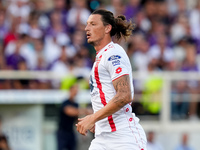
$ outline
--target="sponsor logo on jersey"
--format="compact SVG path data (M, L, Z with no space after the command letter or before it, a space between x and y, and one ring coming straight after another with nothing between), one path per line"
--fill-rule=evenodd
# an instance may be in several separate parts
M112 62L112 64L113 66L120 65L120 60L116 60Z
M115 73L119 74L122 70L122 69L123 68L119 67L117 68Z
M108 48L113 48L115 46L111 45L108 45Z
M129 118L130 123L133 119L134 118Z
M95 92L91 93L91 97L93 97L99 94L98 93L96 90Z
M122 57L118 55L113 55L107 59L109 60L107 61L112 61L118 59L120 59Z

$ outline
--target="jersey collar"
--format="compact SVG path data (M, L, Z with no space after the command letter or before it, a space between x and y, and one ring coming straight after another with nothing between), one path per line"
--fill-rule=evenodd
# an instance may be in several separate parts
M106 46L96 53L96 57L97 56L101 55L104 51L106 51L111 48L113 47L113 41L111 41L111 42L106 45Z

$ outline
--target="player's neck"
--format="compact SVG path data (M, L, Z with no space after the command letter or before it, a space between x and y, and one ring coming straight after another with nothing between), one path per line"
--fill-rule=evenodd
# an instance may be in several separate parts
M97 53L108 44L113 40L110 38L103 38L105 39L101 40L99 44L95 46L94 47Z

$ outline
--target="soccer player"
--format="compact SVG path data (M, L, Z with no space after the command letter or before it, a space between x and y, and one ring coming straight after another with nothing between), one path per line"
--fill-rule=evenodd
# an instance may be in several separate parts
M126 53L120 45L112 42L112 36L115 36L119 41L123 36L126 40L131 34L133 29L133 24L127 21L125 17L123 16L114 17L112 12L100 9L93 12L89 17L85 29L88 43L94 46L96 53L96 59L93 65L90 77L91 100L94 113L83 118L78 118L77 131L83 135L86 135L88 130L95 133L95 137L92 141L89 150L146 150L146 136L143 129L139 123L139 119L133 114L131 105L133 98L133 94L134 90L132 80L132 71L130 63Z

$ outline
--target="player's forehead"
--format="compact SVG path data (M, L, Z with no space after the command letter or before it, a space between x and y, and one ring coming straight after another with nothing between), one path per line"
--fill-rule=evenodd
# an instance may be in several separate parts
M87 22L88 23L96 22L100 22L101 21L102 23L101 16L102 15L96 14L91 14L88 19Z

